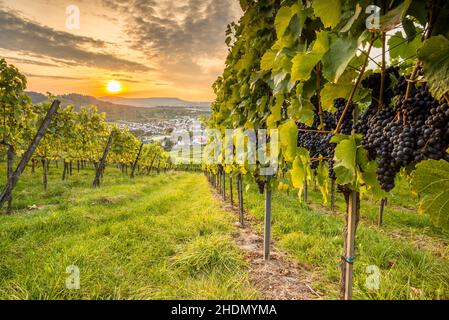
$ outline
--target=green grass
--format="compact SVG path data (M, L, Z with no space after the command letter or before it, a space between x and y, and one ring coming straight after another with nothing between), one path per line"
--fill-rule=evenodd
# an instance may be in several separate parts
M91 169L75 173L68 181L60 182L61 168L56 169L52 163L47 194L42 191L40 169L33 175L27 170L14 193L14 215L0 217L0 299L253 299L259 296L248 280L248 267L232 237L236 218L223 210L222 205L212 196L204 176L190 173L171 173L132 180L113 168L108 168L101 190L89 188L94 174ZM432 225L428 217L417 213L418 199L411 194L406 181L399 181L399 187L392 192L385 212L384 226L377 227L378 202L366 197L362 201L361 220L357 234L357 259L355 264L354 299L449 299L449 233ZM338 299L340 257L343 245L344 203L341 195L337 197L337 213L332 213L321 205L321 195L311 190L309 205L300 205L296 194L275 192L273 202L273 234L278 246L313 273L313 287L324 294L325 299ZM264 200L253 185L244 195L246 209L260 221L256 227L262 230ZM71 265L79 266L81 274L81 288L76 291L66 289L66 268ZM381 271L381 282L379 291L366 289L366 267L376 265Z
M240 252L230 236L234 229L231 217L211 195L206 180L201 176L194 174L178 173L149 177L140 177L132 180L113 169L108 169L101 189L90 189L94 171L87 170L74 174L68 181L60 182L60 169L51 166L48 192L44 195L40 181L40 168L33 176L28 169L14 194L15 215L0 217L0 299L250 299L257 298L257 292L249 285L247 267ZM80 290L68 290L65 284L67 276L66 269L71 264L80 268ZM37 205L38 210L27 210L32 205Z
M405 181L399 181L399 185L390 196L390 202L385 211L383 227L377 227L378 203L368 198L363 199L361 209L361 220L357 233L357 257L354 274L354 299L449 299L449 233L432 226L429 218L416 212L418 201L411 193ZM334 299L338 298L340 273L339 269L340 257L343 253L344 201L341 195L337 196L338 213L331 213L329 209L319 205L322 201L322 195L312 190L309 196L311 204L307 205L300 205L296 194L291 194L275 192L273 198L273 236L278 241L278 245L294 259L311 270L315 274L314 287L324 293L326 298ZM263 195L260 195L256 186L252 185L248 192L244 192L245 206L259 221L263 221L264 209ZM380 290L368 290L365 284L367 279L366 268L372 265L377 266L381 272ZM257 226L262 230L262 223Z

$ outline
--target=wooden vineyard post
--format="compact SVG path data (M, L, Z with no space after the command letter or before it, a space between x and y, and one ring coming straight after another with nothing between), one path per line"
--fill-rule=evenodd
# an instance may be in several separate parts
M355 259L355 236L358 223L359 219L360 201L360 194L355 191L350 191L348 198L347 223L345 233L345 255L342 260L342 286L341 295L342 299L347 300L352 300L353 286L353 266Z
M62 181L65 181L67 178L68 171L68 167L67 163L65 159L63 159L63 168Z
M157 173L159 176L160 172L160 167L161 159L159 158L157 169Z
M304 204L307 204L308 202L308 182L306 177L305 176L304 183L303 198Z
M11 188L12 187L13 179L13 168L14 154L14 150L11 144L8 148L7 155L7 168L8 184ZM11 193L10 193L7 200L8 202L7 212L9 215L12 211L12 197Z
M43 186L44 192L47 192L47 162L45 158L44 158L40 161L42 162L43 172Z
M383 215L386 203L387 203L387 199L385 198L384 197L381 201L379 209L378 226L382 226L383 222Z
M12 176L11 182L6 185L2 192L0 196L0 208L4 208L3 207L6 201L9 201L12 191L16 185L21 175L25 169L33 155L35 151L39 145L41 140L44 136L49 125L60 104L56 99L52 104L46 115L33 140L24 154L15 171Z
M145 143L141 143L139 150L139 151L133 164L131 175L131 178L135 178L135 172L139 161L141 156L144 144Z
M230 192L230 201L232 208L234 205L233 188L233 179L231 174L229 178Z
M150 175L152 170L157 157L157 154L155 154L152 160L149 168L147 172L148 177Z
M345 196L347 206L346 215L347 213L345 230L344 249L344 257L342 257L341 275L342 277L341 286L341 298L345 300L352 300L353 292L353 267L355 260L355 239L357 227L360 217L360 193L353 190L347 190ZM354 110L353 122L354 127L358 121L359 113L357 105ZM353 134L355 133L353 129Z
M239 207L239 218L241 227L244 227L245 223L244 222L244 213L243 194L243 189L242 176L243 175L239 174L237 180L238 197Z
M270 186L270 184L271 176L267 176L267 179L265 191L265 216L264 239L264 258L266 261L269 260L270 254L271 230L271 226L272 206L272 190Z
M103 171L105 167L108 154L113 141L114 131L111 131L109 138L102 157L98 166L97 167L95 178L93 183L93 187L96 188L100 187L100 181L102 174Z
M227 202L226 201L226 173L223 169L222 180L222 193L223 201Z
M335 179L331 179L331 211L334 212L335 212Z

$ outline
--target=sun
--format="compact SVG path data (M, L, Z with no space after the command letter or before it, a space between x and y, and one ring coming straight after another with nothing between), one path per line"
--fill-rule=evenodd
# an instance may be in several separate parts
M118 93L122 91L122 87L120 83L117 81L111 80L110 82L109 80L107 87L107 91L111 93Z

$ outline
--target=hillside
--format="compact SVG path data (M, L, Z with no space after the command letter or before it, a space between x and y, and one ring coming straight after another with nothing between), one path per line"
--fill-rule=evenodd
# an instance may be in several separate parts
M94 97L75 94L68 94L55 97L61 101L62 106L73 105L77 111L82 107L96 105L100 112L106 112L107 121L113 122L121 120L132 122L146 122L162 120L167 120L186 116L191 117L197 117L201 115L208 115L210 112L208 107L199 108L198 106L194 107L174 105L175 106L157 106L146 108L120 104L100 100ZM35 92L27 92L34 103L40 103L47 100L46 96Z
M109 102L116 104L120 104L143 108L158 107L186 107L209 108L210 106L210 102L198 102L188 101L176 98L141 98L135 99L119 97L100 97L99 100Z

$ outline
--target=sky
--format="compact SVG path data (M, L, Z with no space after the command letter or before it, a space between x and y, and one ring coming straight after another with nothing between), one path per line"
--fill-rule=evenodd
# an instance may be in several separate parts
M227 24L238 20L242 14L238 0L30 0L0 0L0 57L19 68L28 78L28 90L53 94L76 93L95 96L112 95L106 90L109 80L119 81L124 88L119 96L136 98L151 97L175 97L196 101L210 101L214 99L212 84L222 72L228 49L225 44L225 32ZM79 8L79 21L76 17Z

